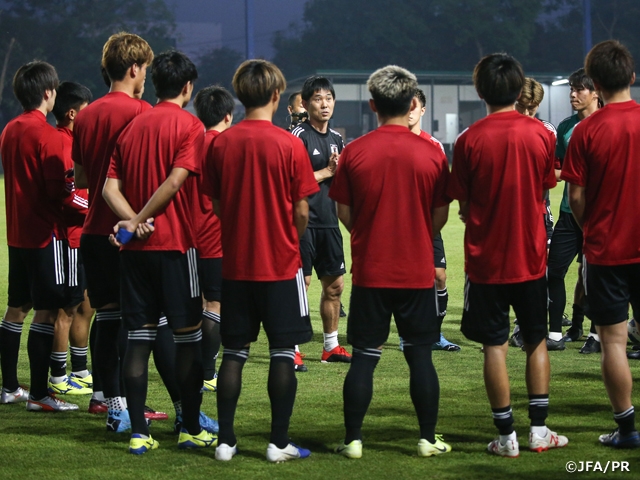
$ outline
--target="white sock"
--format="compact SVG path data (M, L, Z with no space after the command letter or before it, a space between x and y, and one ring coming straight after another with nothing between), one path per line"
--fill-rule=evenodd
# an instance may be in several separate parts
M499 440L502 445L506 445L509 440L516 441L516 434L515 429L511 434L507 435L499 435Z
M92 399L95 400L103 402L105 402L105 398L103 392L101 391L94 391L92 395Z
M597 342L600 342L599 335L596 333L589 333L589 336L594 338Z
M547 430L548 430L546 426L531 426L530 429L531 433L535 433L536 434L540 437L545 437L547 434Z
M76 372L72 372L74 375L79 377L84 378L90 375L90 373L87 369L80 371Z
M324 341L324 350L328 352L332 350L338 346L339 345L338 340L338 332L336 329L336 331L329 333L323 333Z
M561 332L549 332L548 337L550 340L559 341L563 338L563 336Z
M51 376L49 381L51 382L49 383L55 384L65 382L65 381L67 377L65 374L65 376L61 376L55 377Z
M128 409L128 407L126 397L122 396L121 398L120 396L123 405L124 407L124 409Z
M117 397L106 398L105 401L109 410L122 411L126 410L126 406L124 405L122 397L119 396Z
M298 345L295 345L295 352L299 352L298 353L300 352L299 347Z

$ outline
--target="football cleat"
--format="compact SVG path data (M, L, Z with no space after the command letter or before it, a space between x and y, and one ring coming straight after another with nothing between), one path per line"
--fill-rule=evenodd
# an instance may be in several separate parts
M547 450L551 448L561 448L567 445L568 441L567 437L558 434L547 428L547 432L545 436L541 437L535 433L531 432L529 435L529 449L539 453Z
M550 351L562 351L566 348L564 340L553 340L549 338L546 339L547 350Z
M205 448L215 446L217 445L217 437L213 435L205 430L203 430L197 435L192 435L187 432L186 429L182 428L180 434L178 442L178 448L182 449L201 448Z
M579 351L579 353L584 354L588 354L597 353L601 351L601 346L600 342L596 340L594 336L589 336L584 344Z
M292 443L290 443L283 449L278 448L275 444L269 443L266 453L266 457L269 462L279 463L295 459L301 459L308 458L311 454L310 450L299 447Z
M348 444L343 443L343 444L335 448L335 452L339 454L348 458L354 459L358 459L362 457L362 440L354 440Z
M146 419L151 420L156 420L160 421L164 420L168 420L168 414L167 414L163 412L159 412L152 409L152 408L145 405L144 410L144 415Z
M599 442L603 445L618 448L636 448L640 447L640 434L636 430L626 435L621 435L618 428L611 433L600 435Z
M566 332L562 340L565 342L575 342L579 340L583 335L583 329L581 328L575 327L577 328L571 327Z
M565 313L563 313L562 324L560 324L564 327L565 326L572 326L573 322L569 319L567 314Z
M340 315L339 313L340 318L343 318L347 317L347 313L345 312L344 307L342 303L340 303Z
M108 414L106 422L106 427L107 431L117 433L121 433L131 429L131 424L129 414L127 410L108 410Z
M90 374L84 377L82 377L72 372L69 376L69 378L79 385L92 389L93 389L93 379L92 374Z
M237 444L232 447L227 444L222 443L216 447L215 455L215 459L221 461L230 461L233 456L237 454Z
M501 444L499 437L488 444L487 449L490 453L497 455L511 458L515 458L519 456L519 446L517 440L508 440L506 444Z
M296 372L306 372L309 370L308 369L304 363L300 352L295 352L294 363L294 368Z
M443 441L442 435L435 435L435 443L431 443L425 439L420 439L417 448L418 456L424 457L428 457L442 454L447 453L451 451L451 446Z
M102 401L92 398L90 401L88 409L88 413L93 414L99 414L106 413L108 412L108 408L106 403Z
M398 348L402 353L404 350L404 341L402 337L399 337L399 343Z
M66 375L65 378L62 382L57 383L53 383L49 382L48 387L50 393L58 395L64 394L69 395L84 395L93 393L91 388L89 388L78 383L73 379Z
M49 395L39 400L35 400L30 395L26 405L27 411L44 411L48 412L63 411L74 411L79 409L78 405L66 402L51 395Z
M219 429L218 421L209 417L201 411L199 415L199 419L201 428L206 431L212 434L217 434ZM182 423L183 423L181 414L177 414L174 424L174 434L179 434L183 428Z
M323 347L323 351L321 359L321 363L330 363L337 362L350 363L352 356L341 346L339 345L328 352Z
M0 404L8 404L23 403L28 401L29 397L29 391L25 388L19 386L15 391L9 391L3 387L0 394Z
M130 440L129 452L136 455L141 455L145 453L150 450L156 449L159 447L159 443L150 436L144 439L142 434L133 434Z
M217 372L211 380L204 380L202 389L201 390L202 393L207 392L213 392L217 391Z
M444 337L442 333L440 335L440 340L432 345L432 350L454 351L458 351L462 348L458 345L450 342Z

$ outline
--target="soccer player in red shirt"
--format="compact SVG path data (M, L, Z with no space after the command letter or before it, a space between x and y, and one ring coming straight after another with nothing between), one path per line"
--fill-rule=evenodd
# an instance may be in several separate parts
M373 72L367 83L371 95L370 108L377 114L379 125L378 129L352 142L345 148L329 194L338 204L338 214L341 221L351 233L353 287L348 319L348 341L353 347L352 362L344 384L344 415L346 434L344 442L335 451L349 458L360 458L362 454L362 423L373 394L373 374L381 355L382 346L388 337L392 313L400 334L404 339L404 355L410 369L410 391L420 427L419 456L430 456L449 452L452 448L435 435L439 398L439 382L431 357L431 345L439 339L441 321L437 308L433 246L433 237L447 221L449 202L445 194L449 171L447 162L440 148L409 131L409 114L419 101L415 97L417 82L415 75L398 66L388 66Z
M92 99L91 91L83 85L72 82L62 82L57 89L56 101L52 112L55 116L57 129L63 140L66 182L70 195L65 198L63 206L69 246L69 287L78 290L77 294L84 298L72 321L57 322L55 328L54 342L51 358L51 368L50 389L56 394L87 394L92 392L93 382L92 376L87 368L88 339L91 320L95 311L91 308L86 292L86 282L83 265L79 250L81 233L88 206L88 190L75 188L72 154L74 120L78 112L87 106ZM66 369L67 349L70 342L72 373L67 376Z
M550 367L546 346L547 324L546 243L545 225L540 219L545 191L556 185L554 169L554 136L540 121L516 112L514 105L520 94L525 80L521 65L513 58L505 54L493 54L483 58L474 68L473 81L479 96L486 102L488 115L461 133L455 144L451 179L447 193L460 202L460 217L466 225L464 242L466 273L465 296L461 330L466 337L483 345L484 357L484 377L494 422L501 436L487 445L490 453L514 458L519 455L519 447L514 429L506 357L508 351L509 323L509 307L512 306L518 319L527 356L526 378L529 397L529 415L531 422L528 448L538 452L567 445L568 439L546 428L545 422L548 412Z
M602 375L618 428L611 433L599 436L599 441L604 445L619 448L640 448L640 436L635 427L635 415L632 403L632 377L626 356L628 305L639 311L640 305L640 250L638 246L637 224L640 219L640 199L637 193L637 186L640 179L640 165L637 158L640 147L640 105L631 99L630 86L635 80L634 61L628 49L618 41L608 40L595 45L586 57L585 68L605 106L588 117L575 126L560 177L569 184L569 201L572 212L578 224L583 230L584 276L589 315L596 325L602 348Z
M438 307L438 311L443 321L446 314L448 299L448 293L446 285L446 257L444 248L444 244L441 233L434 233L433 247L434 251L435 279L437 292ZM418 101L417 105L410 111L409 120L409 127L412 132L429 141L439 148L446 160L446 155L442 143L425 131L421 129L421 119L424 115L426 110L426 97L423 91L417 88L415 95ZM433 345L432 350L456 351L460 351L460 346L450 342L440 332L440 339ZM403 341L401 337L401 351L403 348Z
M66 188L63 141L57 131L47 123L46 116L54 107L58 78L55 69L49 63L35 61L21 66L13 78L13 92L25 111L6 125L0 138L0 151L4 172L6 202L7 240L9 251L9 279L8 308L2 323L2 340L0 344L2 363L3 388L0 399L2 403L26 402L27 411L42 411L78 410L78 406L49 395L47 382L54 335L54 323L69 322L83 298L68 289L68 245L63 213L63 200L70 195ZM31 378L30 392L20 388L16 371L22 324L26 315L33 306L35 313L29 332L28 347Z
M237 451L233 424L242 381L242 369L249 355L250 343L256 341L262 323L270 345L268 389L272 412L272 429L266 455L268 461L275 462L308 457L310 452L291 443L288 436L289 423L295 399L297 384L294 367L295 345L307 342L312 338L312 333L298 240L305 231L308 219L308 196L319 191L304 145L300 140L271 122L287 84L280 70L273 64L264 60L247 60L238 68L233 78L233 88L246 110L246 119L218 136L207 153L206 161L214 207L221 221L224 260L222 270L221 334L224 351L218 379L217 403L220 428L216 460L229 461Z
M200 448L214 446L216 438L200 426L199 411L202 398L201 311L202 300L198 283L196 244L191 214L196 187L195 176L200 175L203 158L204 128L197 118L183 109L189 102L197 75L196 67L183 53L169 50L157 56L152 63L152 79L159 101L154 108L134 119L121 134L115 147L102 195L116 215L123 219L116 226L117 235L115 243L121 245L121 296L123 323L129 331L129 343L124 366L124 378L131 421L132 433L129 450L132 454L142 454L159 446L151 436L143 413L147 390L148 363L161 311L165 314L174 333L176 377L179 385L183 421L178 442L179 448ZM122 237L123 233L130 237L141 230L153 230L144 239L127 241ZM146 221L154 217L152 228Z
M89 209L84 225L81 240L81 250L86 273L88 294L92 307L96 309L95 327L96 333L95 369L103 383L104 397L108 407L107 431L126 431L130 426L129 417L120 390L119 357L125 354L118 349L118 338L121 325L119 269L119 250L109 243L109 237L118 218L104 201L101 194L110 160L117 138L134 117L152 107L147 103L134 97L143 91L147 67L153 59L153 52L145 40L134 34L120 33L111 36L103 46L102 67L111 81L110 92L79 112L74 123L74 137L73 154L76 187L89 189Z
M203 338L202 342L204 373L203 391L215 391L217 387L216 361L220 345L220 306L222 275L222 254L220 220L214 213L211 197L201 192L205 191L202 184L205 176L200 176L198 186L199 193L194 196L194 227L196 235L196 246L199 256L198 272L203 299L202 324ZM203 151L207 151L216 137L231 126L235 104L233 97L224 87L210 86L199 91L195 97L194 106L197 115L206 128L205 141Z

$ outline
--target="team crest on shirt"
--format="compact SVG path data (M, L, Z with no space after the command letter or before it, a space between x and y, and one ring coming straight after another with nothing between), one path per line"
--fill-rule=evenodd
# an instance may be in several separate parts
M338 145L332 144L330 144L331 153L339 153Z

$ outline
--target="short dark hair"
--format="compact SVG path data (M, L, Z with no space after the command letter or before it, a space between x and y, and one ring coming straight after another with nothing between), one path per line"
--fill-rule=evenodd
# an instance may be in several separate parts
M260 59L253 59L244 61L238 68L233 77L232 84L238 98L246 108L256 108L266 106L271 100L273 95L277 90L281 95L286 89L286 80L280 69L274 64L266 60Z
M59 82L56 70L53 66L48 63L41 61L34 61L23 65L16 71L12 83L14 94L26 112L37 109L42 103L44 96L46 90L55 90L58 86Z
M368 79L367 84L370 93L379 115L386 117L396 117L408 113L417 88L417 80L414 74L403 68L395 65L389 65L374 72Z
M506 106L515 103L521 92L525 82L525 78L522 67L518 61L513 57L504 53L496 53L486 56L476 65L473 74L473 79L474 85L479 95L485 100L487 104L497 106Z
M175 98L179 96L185 85L189 82L194 82L198 77L196 66L184 53L174 50L169 50L160 54L153 59L152 66L152 80L155 90L157 98L161 100Z
M216 126L224 119L227 114L233 114L235 107L235 103L231 94L224 88L220 86L209 86L200 90L195 97L194 106L198 117L204 124L206 128L210 128Z
M298 91L291 93L288 99L288 105L293 108L295 103L295 99L299 96L301 96L301 91Z
M587 55L585 61L585 69L587 74L599 87L608 92L616 92L628 88L633 78L635 68L633 58L630 52L623 44L616 40L607 40L595 45Z
M569 85L574 88L579 89L586 88L592 92L596 90L592 80L586 73L585 68L580 68L573 72L569 77Z
M91 102L92 98L92 93L86 86L73 82L62 82L57 89L57 94L55 104L53 109L53 113L57 121L60 122L64 121L67 113L72 109L78 110L83 104Z
M421 108L426 106L426 97L424 92L422 89L416 88L414 96L418 99L421 104Z
M320 76L314 76L307 78L302 87L301 94L302 100L309 101L313 95L317 92L324 90L331 92L333 98L335 99L335 91L332 82L328 79L324 77Z

